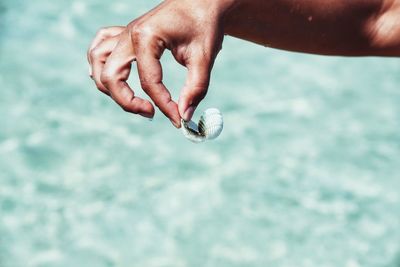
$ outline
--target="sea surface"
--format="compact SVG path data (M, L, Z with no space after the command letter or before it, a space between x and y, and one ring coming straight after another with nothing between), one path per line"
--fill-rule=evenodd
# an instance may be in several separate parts
M0 0L0 267L271 267L400 267L400 58L348 58L305 55L274 50L229 37L225 37L224 46L216 62L209 92L195 116L210 107L218 107L224 115L225 127L221 136L215 141L196 145L189 142L160 112L150 121L124 112L109 99L97 91L87 74L86 49L98 28L109 25L125 25L157 4L154 0L85 1L65 0ZM187 73L167 51L163 58L165 82L176 100ZM134 67L131 82L138 94L143 96Z

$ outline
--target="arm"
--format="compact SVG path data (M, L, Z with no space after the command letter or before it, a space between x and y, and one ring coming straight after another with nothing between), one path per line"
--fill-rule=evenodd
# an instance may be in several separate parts
M216 56L221 48L224 34L230 35L267 46L286 50L329 55L362 56L369 55L400 56L400 0L214 0L166 0L157 7L133 21L125 27L110 27L99 31L87 53L91 69L91 75L99 90L108 95L126 111L148 117L154 117L154 103L171 121L176 127L180 127L180 119L190 120L197 106L207 93L211 72ZM159 60L165 49L170 50L176 60L188 69L186 82L181 91L178 103L173 100L168 90L163 83L162 67ZM136 97L128 82L132 61L136 61L141 87L149 96L153 102Z
M400 56L400 0L313 0L285 0L275 1L253 0L237 0L227 14L225 20L225 32L230 35L271 47L287 50L317 54L355 56L372 55Z

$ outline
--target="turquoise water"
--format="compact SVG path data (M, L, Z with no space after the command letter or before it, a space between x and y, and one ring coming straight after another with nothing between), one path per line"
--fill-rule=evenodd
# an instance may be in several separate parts
M272 50L227 37L216 64L209 93L199 110L217 106L224 114L225 128L220 138L213 142L196 145L189 142L159 112L152 122L125 113L111 101L97 91L87 75L86 49L96 30L105 25L124 24L154 6L157 1L100 1L0 0L0 267L99 267L103 266L190 267L282 266L292 267L400 267L400 59L320 57ZM167 52L163 59L166 83L176 99L186 73ZM137 77L133 76L131 83L138 89Z

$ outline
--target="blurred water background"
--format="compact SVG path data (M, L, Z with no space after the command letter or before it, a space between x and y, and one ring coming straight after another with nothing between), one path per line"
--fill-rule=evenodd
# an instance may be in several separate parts
M189 142L159 112L152 122L126 113L97 91L87 75L86 49L98 28L108 25L123 25L153 7L158 2L153 0L86 1L48 0L0 0L0 267L71 267L80 266L201 267L271 266L282 267L400 267L400 59L322 57L290 53L269 49L228 37L215 66L209 94L198 110L217 106L224 114L225 128L220 139L197 146ZM175 63L171 55L167 52L163 59L166 83L176 100L185 77L185 70ZM134 87L140 87L134 74L131 81Z

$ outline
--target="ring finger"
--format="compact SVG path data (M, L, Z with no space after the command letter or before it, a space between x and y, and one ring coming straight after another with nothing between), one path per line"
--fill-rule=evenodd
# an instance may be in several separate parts
M110 38L106 39L99 43L96 47L92 49L89 55L91 68L92 68L92 77L98 89L105 94L110 95L109 90L101 83L100 78L102 72L106 61L108 57L116 46L119 40L119 36L115 36Z

